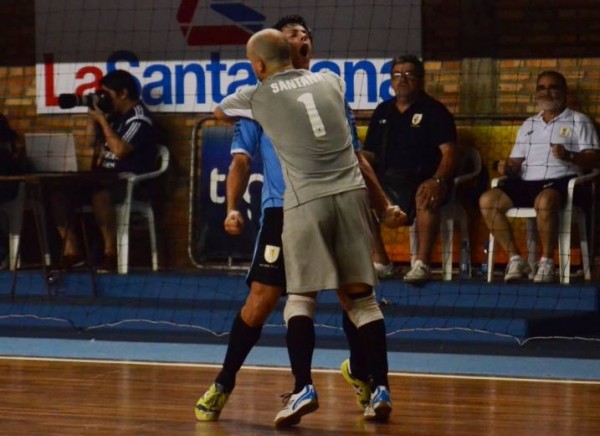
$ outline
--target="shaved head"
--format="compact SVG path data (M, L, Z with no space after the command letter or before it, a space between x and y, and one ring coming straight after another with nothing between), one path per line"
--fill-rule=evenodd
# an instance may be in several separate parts
M265 71L264 73L254 70L260 80L267 73L271 73L289 66L291 63L291 51L290 46L283 33L278 30L272 29L265 29L256 33L248 40L247 47L247 55L254 67L256 63L264 63Z

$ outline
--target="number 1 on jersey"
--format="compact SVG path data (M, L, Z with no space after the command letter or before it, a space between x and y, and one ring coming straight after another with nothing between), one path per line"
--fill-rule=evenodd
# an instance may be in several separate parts
M325 127L319 114L314 101L313 95L310 93L304 93L296 99L304 105L313 131L314 136L318 138L326 135Z

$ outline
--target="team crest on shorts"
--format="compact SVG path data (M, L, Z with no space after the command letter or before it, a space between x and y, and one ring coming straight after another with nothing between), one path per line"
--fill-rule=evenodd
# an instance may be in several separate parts
M265 246L264 254L264 258L268 263L272 263L276 262L279 257L281 249L281 247L269 245Z
M415 113L413 116L411 121L412 125L413 126L417 126L421 123L423 116L423 114L421 113Z

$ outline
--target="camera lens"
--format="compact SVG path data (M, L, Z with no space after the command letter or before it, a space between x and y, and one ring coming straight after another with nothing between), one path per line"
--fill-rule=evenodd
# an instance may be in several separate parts
M112 102L109 94L106 91L100 90L96 94L96 105L102 112L107 113L111 113L113 109Z
M112 110L112 101L109 94L106 91L100 90L96 93L90 93L82 96L77 94L60 94L58 97L60 109L71 109L75 107L84 107L94 108L94 103L103 113L110 113Z

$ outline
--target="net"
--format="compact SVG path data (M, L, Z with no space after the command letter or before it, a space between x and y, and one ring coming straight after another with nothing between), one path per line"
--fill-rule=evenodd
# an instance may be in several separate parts
M390 61L393 56L413 53L425 59L425 90L447 107L456 119L461 159L476 148L483 168L457 188L456 197L469 221L465 229L456 224L450 240L436 241L432 253L434 281L418 289L396 280L381 283L377 294L385 315L390 339L405 342L524 344L532 338L594 337L598 303L594 282L583 281L591 267L584 263L582 228L587 228L587 247L592 266L596 247L595 221L591 206L570 241L553 257L558 270L571 272L572 286L548 284L501 285L508 257L498 246L492 284L486 284L489 231L479 211L479 197L497 174L493 162L508 156L523 121L538 111L536 75L551 68L564 74L569 87L568 105L595 120L599 112L597 81L600 66L594 20L599 8L591 1L555 1L499 2L415 0L306 1L292 5L284 1L114 0L47 0L25 1L11 0L0 3L4 54L0 74L0 108L18 137L13 145L28 148L28 134L64 134L76 143L76 168L88 171L95 155L86 144L87 102L75 97L95 92L101 77L114 69L126 69L140 82L141 98L153 114L160 133L159 142L169 149L168 170L154 180L152 204L157 247L154 251L148 232L149 215L130 215L125 260L129 274L90 277L86 270L70 274L40 274L40 263L48 257L51 272L60 261L61 242L51 208L26 209L20 241L20 265L15 284L9 272L2 273L0 324L11 334L158 337L162 334L172 340L222 340L247 293L243 275L250 259L259 218L261 168L257 162L242 205L250 223L242 237L234 238L224 233L225 186L232 129L208 119L216 104L239 87L255 82L243 46L253 31L273 25L282 15L301 14L312 28L314 40L312 71L331 69L345 79L347 101L356 113L361 139L365 137L371 113L380 101L391 98ZM411 260L411 229L381 230L390 259L406 271ZM338 345L341 338L339 311L331 293L323 295L318 320L320 335ZM74 221L82 246L87 239L92 264L102 263L103 238L89 213L83 219L85 232L80 232L79 214ZM9 241L15 242L15 196L0 206L5 213L3 247L9 264ZM273 341L280 341L283 330L279 306L264 332ZM35 216L41 212L47 225L48 255L40 249ZM472 278L458 279L462 242L466 240ZM515 223L515 240L525 259L529 247L525 224ZM467 159L461 167L462 175L474 173L474 162ZM159 273L152 273L153 251L157 252ZM441 281L449 261L452 282ZM590 193L586 205L592 206L597 194Z

